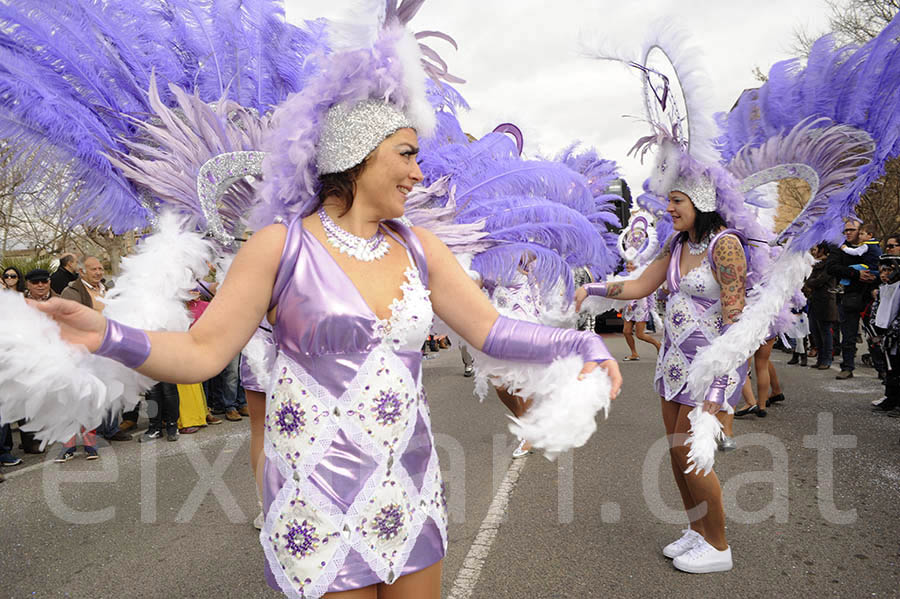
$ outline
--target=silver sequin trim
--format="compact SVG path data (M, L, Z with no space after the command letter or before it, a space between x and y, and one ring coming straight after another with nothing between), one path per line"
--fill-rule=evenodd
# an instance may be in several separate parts
M377 100L364 100L350 107L346 104L335 105L327 112L322 134L319 142L316 160L317 170L320 175L345 171L359 164L385 139L401 128L413 127L409 119L393 105Z
M235 182L246 177L262 177L262 164L266 153L257 151L237 151L217 155L206 162L199 170L197 178L197 191L200 202L207 224L207 231L223 244L228 245L234 241L234 237L225 230L224 224L218 211L218 200L228 189Z

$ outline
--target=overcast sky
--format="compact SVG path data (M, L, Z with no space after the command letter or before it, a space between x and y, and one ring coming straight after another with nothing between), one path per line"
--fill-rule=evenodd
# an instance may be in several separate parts
M437 39L429 44L448 62L450 72L468 81L457 87L473 108L459 117L466 131L480 137L501 122L513 122L524 131L526 155L553 155L573 141L596 147L603 157L616 160L631 188L639 188L649 169L625 154L637 138L648 133L647 127L625 116L642 116L640 78L624 66L584 58L579 51L579 39L584 35L601 40L606 48L636 54L658 19L673 20L693 36L695 45L702 49L706 70L714 83L710 92L710 105L717 111L730 108L742 90L760 85L753 75L754 66L766 72L773 63L792 57L793 32L798 28L821 33L827 25L827 8L824 0L750 0L710 2L706 0L649 0L642 2L599 0L456 0L429 0L411 23L412 30L441 30L456 38L460 51ZM286 0L288 21L339 15L353 0Z

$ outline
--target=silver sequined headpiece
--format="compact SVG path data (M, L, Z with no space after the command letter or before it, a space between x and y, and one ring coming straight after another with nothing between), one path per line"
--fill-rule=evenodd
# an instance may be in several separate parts
M342 172L359 164L385 139L401 128L413 127L408 117L391 104L380 100L362 100L351 107L346 104L338 104L329 109L326 115L322 134L318 146L316 164L319 175Z
M716 187L710 178L704 175L694 178L688 178L681 175L677 178L672 186L670 191L678 191L688 196L698 212L712 212L716 210Z

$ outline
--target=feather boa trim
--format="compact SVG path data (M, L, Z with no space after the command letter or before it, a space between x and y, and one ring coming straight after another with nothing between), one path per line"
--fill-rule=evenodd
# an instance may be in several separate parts
M108 413L130 408L139 400L139 394L153 385L154 381L112 360L90 354L81 347L62 341L59 327L53 320L27 305L18 294L0 293L0 308L8 321L0 335L0 420L7 422L26 418L25 430L35 430L44 444L68 440L83 428L91 430L97 427ZM165 213L159 219L159 232L141 241L136 254L122 259L123 273L105 299L104 315L128 325L149 330L186 331L191 321L184 304L195 285L195 279L208 271L207 260L211 259L211 246L197 234L182 232L179 217Z
M685 473L690 473L694 470L698 474L708 475L712 470L714 463L714 458L717 447L716 439L721 433L723 427L715 415L703 411L702 404L692 409L688 416L691 424L691 434L686 443L691 447L688 453L688 467Z
M483 401L489 389L489 385L506 387L509 392L532 400L531 406L521 418L511 418L509 429L512 434L530 441L534 447L543 450L545 456L552 461L561 453L585 444L597 428L595 418L601 410L606 418L610 404L610 380L603 369L598 369L579 381L578 376L583 366L583 360L576 356L560 358L547 365L501 361L469 348L475 358L475 394Z
M814 259L808 252L793 252L787 249L776 260L766 280L749 294L740 320L709 345L699 350L689 367L687 384L698 410L702 410L702 405L706 392L715 376L733 370L748 359L768 337L770 327L779 313L810 273ZM692 467L701 471L712 467L716 448L715 439L720 429L710 425L707 419L696 416L691 419L692 423L689 442L692 447L689 457Z

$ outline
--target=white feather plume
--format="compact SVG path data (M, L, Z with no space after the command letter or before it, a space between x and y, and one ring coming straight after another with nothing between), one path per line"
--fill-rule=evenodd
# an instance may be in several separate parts
M506 387L509 392L533 400L524 417L512 419L509 429L512 434L530 441L535 448L543 450L545 456L552 461L560 453L585 444L596 429L596 414L602 410L606 418L610 404L611 382L603 369L597 369L579 381L578 376L583 366L583 360L576 356L561 357L548 365L503 361L495 359L470 348L475 360L475 392L483 402L490 385Z
M26 429L40 431L38 437L45 441L68 440L83 427L90 429L96 427L105 412L100 411L107 401L108 385L95 374L99 358L94 358L81 346L71 345L61 340L59 326L53 320L39 311L27 305L20 294L8 291L0 291L0 310L4 315L4 325L0 329L0 421L13 422L23 418L29 420ZM95 420L92 415L100 413L100 418Z
M695 471L699 474L707 475L712 471L717 444L716 439L721 435L722 426L716 416L704 411L702 405L698 405L691 410L688 416L691 423L690 436L686 443L690 448L688 455L688 467L685 474Z
M3 313L12 316L13 326L0 333L0 355L4 358L0 367L0 420L11 421L26 417L25 429L37 431L37 436L46 443L67 440L83 427L89 430L96 428L108 413L132 407L139 400L139 394L154 384L152 380L112 360L87 353L82 347L71 345L61 339L57 323L18 299L2 293ZM185 331L192 320L184 304L195 285L195 278L208 272L206 262L212 255L212 245L195 233L181 231L182 220L173 214L163 214L158 221L158 232L142 240L135 254L122 259L122 273L104 300L104 315L127 325L149 330Z
M272 371L277 351L270 332L258 328L242 351L242 355L246 360L249 367L259 386L263 389L268 389ZM263 326L272 326L264 321Z
M721 157L714 145L714 140L719 136L719 129L713 117L714 112L709 93L712 83L705 69L703 53L692 41L696 39L689 34L687 28L680 26L669 19L655 21L651 26L652 30L644 44L642 55L645 60L652 47L657 47L665 51L675 70L684 96L683 114L687 116L689 123L690 146L689 151L692 157L703 164L712 165L718 164Z
M356 0L353 7L342 14L340 18L329 19L328 28L328 40L329 46L333 52L361 50L372 47L376 42L383 28L386 15L386 4L384 0Z
M436 127L436 118L434 108L428 100L426 93L426 74L421 64L422 56L418 42L412 32L406 29L395 47L403 70L403 81L407 94L407 106L405 112L412 122L418 135L426 138L432 136Z

